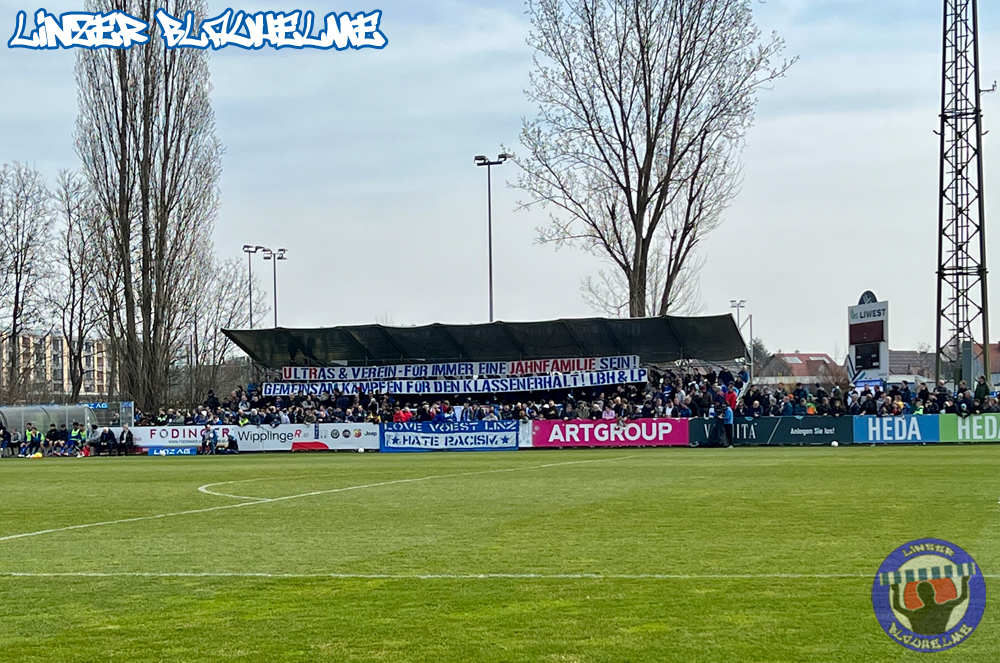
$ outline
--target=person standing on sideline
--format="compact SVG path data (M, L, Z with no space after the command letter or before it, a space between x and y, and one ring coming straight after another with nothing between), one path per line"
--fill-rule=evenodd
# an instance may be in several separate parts
M202 453L208 455L208 454L215 455L218 438L217 434L208 423L203 428L201 435L202 441Z
M734 421L734 410L727 402L723 415L723 421L727 446L731 448L733 445Z

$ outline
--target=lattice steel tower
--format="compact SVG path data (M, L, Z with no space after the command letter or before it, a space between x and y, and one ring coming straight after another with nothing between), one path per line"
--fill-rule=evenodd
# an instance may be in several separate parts
M983 193L981 93L979 71L977 0L944 0L942 108L940 119L940 188L937 307L938 311L936 377L948 380L966 379L972 389L976 375L963 375L963 364L969 372L968 353L976 354L974 343L978 336L988 349L989 339L985 225ZM982 371L990 380L989 351L981 353Z

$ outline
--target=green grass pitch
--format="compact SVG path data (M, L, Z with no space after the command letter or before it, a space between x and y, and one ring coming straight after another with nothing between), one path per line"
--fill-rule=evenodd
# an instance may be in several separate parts
M0 461L3 506L0 510L0 661L253 662L623 662L703 661L834 662L926 661L890 641L876 622L870 603L871 579L884 556L908 540L932 536L952 541L970 551L987 575L1000 573L1000 447L624 449L444 454L312 454L183 458L13 459ZM1000 632L994 583L988 576L986 618L968 642L936 657L963 662L1000 660Z

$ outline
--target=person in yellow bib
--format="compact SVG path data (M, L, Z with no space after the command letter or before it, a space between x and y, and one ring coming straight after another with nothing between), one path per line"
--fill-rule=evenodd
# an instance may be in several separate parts
M22 448L26 455L30 457L40 450L42 435L35 427L33 423L29 422L26 427L25 434L25 441Z
M82 426L79 422L73 422L72 429L69 434L69 447L67 450L67 455L72 454L79 453L82 451L86 441L86 433Z

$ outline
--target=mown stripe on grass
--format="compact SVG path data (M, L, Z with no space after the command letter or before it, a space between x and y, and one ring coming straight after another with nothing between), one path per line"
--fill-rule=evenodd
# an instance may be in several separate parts
M38 572L0 572L0 578L253 578L276 579L358 579L411 580L656 580L718 580L751 579L873 579L873 574L825 574L793 573L779 574L627 574L577 573L552 574L526 573L440 574L424 574L334 573L282 573L260 572ZM987 579L1000 577L996 575L984 575Z
M516 472L562 466L623 460L636 457L631 455L618 457L542 464L541 465L501 468L496 469L436 475L386 481L270 498L245 498L253 501L151 515L81 524L47 529L31 532L2 536L0 542L49 534L96 527L130 523L188 515L192 515L285 501L302 498L391 485L420 482L434 480L506 472ZM199 489L214 485L219 484L207 484Z

